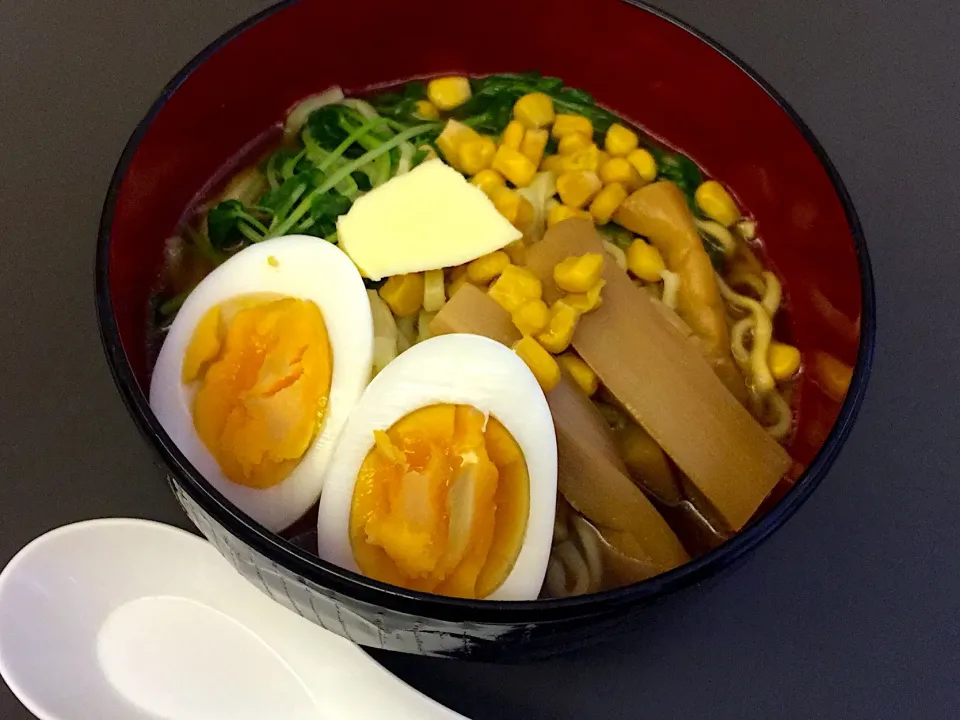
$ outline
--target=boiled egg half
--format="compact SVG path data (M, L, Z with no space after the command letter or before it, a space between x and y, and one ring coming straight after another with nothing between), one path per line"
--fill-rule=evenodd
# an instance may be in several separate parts
M240 251L207 276L189 295L176 317L163 344L151 379L150 404L155 414L180 451L212 485L254 520L275 531L288 527L316 502L337 440L349 414L365 387L371 374L373 338L371 312L362 279L350 259L336 247L313 236L289 236L260 243Z
M557 446L551 413L539 384L522 360L506 346L476 335L456 334L433 337L405 351L371 381L349 418L329 468L317 515L319 556L345 568L404 588L456 597L507 600L534 600L540 592L549 556L554 521L557 484Z

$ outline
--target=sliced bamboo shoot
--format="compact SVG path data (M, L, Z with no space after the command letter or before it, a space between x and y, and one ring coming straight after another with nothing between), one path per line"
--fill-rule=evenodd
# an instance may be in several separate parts
M666 457L662 449L642 427L632 421L613 433L619 453L625 464L629 473L637 483L660 501L668 505L676 505L684 500L682 488L673 475Z
M610 261L604 266L604 303L599 309L581 318L572 344L619 402L669 455L728 526L736 530L743 527L790 466L790 457L734 398L693 345L656 309L649 297L635 287L626 273ZM560 294L552 279L554 265L569 256L602 251L601 240L590 222L576 219L561 222L548 231L543 240L528 250L527 265L542 279L544 299L550 301Z
M636 487L628 476L604 421L595 406L568 375L564 374L559 384L546 396L553 415L558 445L558 486L565 499L604 533L608 531L631 536L633 543L623 541L621 552L640 548L632 559L646 567L650 577L689 561L688 555L674 532L640 489ZM433 334L468 333L482 335L509 346L520 338L520 333L512 323L509 314L483 291L471 285L463 285L436 315L430 326Z
M672 468L663 451L649 435L620 407L618 402L606 388L602 387L598 394L602 404L598 406L611 430L619 451L632 478L651 499L664 518L674 530L686 549L694 556L702 555L720 545L731 536L731 532L687 479ZM705 513L711 513L712 522L705 517Z

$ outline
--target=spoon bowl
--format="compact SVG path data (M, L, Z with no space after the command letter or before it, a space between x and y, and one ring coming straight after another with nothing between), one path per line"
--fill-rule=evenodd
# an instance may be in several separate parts
M101 720L111 718L138 720L257 720L267 717L301 720L344 718L451 720L462 717L423 696L383 669L356 645L309 622L270 600L240 576L210 544L195 536L169 526L143 520L111 519L83 522L58 528L32 541L14 557L0 575L0 674L25 707L42 720Z

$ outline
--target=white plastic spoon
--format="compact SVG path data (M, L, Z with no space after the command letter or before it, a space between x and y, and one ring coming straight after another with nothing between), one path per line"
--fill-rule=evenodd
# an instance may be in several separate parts
M425 697L382 668L354 644L315 625L273 602L243 579L206 541L172 527L143 520L109 519L77 523L53 530L25 546L0 573L0 674L20 701L41 720L333 720L345 719L451 720L464 718Z

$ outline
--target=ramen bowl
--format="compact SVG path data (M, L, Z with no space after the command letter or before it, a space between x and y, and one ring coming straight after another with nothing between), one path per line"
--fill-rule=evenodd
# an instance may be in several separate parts
M508 661L553 655L602 638L641 617L650 604L731 567L781 527L823 480L848 435L860 406L872 361L875 309L869 257L855 210L841 180L822 147L784 99L731 53L676 19L643 3L605 0L570 8L545 0L490 0L479 14L469 5L426 0L411 5L373 1L360 14L348 5L306 1L280 3L233 28L190 61L164 89L131 136L116 167L104 204L96 260L96 302L102 341L115 382L134 421L165 467L171 488L193 523L242 575L277 602L325 628L365 646L425 655ZM789 338L802 352L806 369L797 382L794 404L798 427L788 447L796 468L746 528L718 547L673 570L632 585L573 598L510 602L454 599L391 586L322 561L303 538L273 533L246 516L199 474L166 433L148 403L147 307L164 259L164 244L185 213L231 160L275 136L286 112L302 98L337 84L350 94L412 78L452 74L480 75L533 69L589 91L600 103L637 124L658 141L684 152L728 187L761 228L768 263L782 279L789 298ZM851 369L848 383L838 393L817 380L815 368L822 357ZM431 34L421 30L441 25L449 29Z

